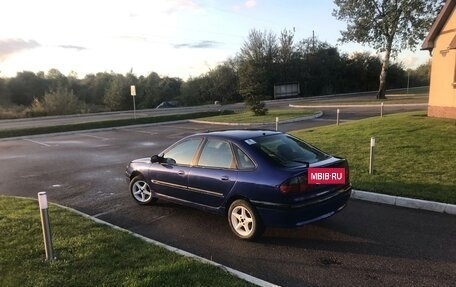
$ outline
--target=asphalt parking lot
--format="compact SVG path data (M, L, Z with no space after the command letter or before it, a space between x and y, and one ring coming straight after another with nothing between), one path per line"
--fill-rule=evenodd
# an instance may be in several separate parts
M257 242L242 242L232 235L225 218L161 201L155 206L139 206L130 197L124 175L125 166L131 159L149 156L160 151L171 143L188 134L214 128L200 124L181 123L170 125L157 125L61 135L46 135L28 138L0 141L0 194L34 197L41 191L46 191L50 201L66 205L101 219L151 238L209 259L276 284L286 286L453 286L456 281L456 217L448 215L351 200L347 208L335 216L324 221L297 229L268 229L263 237ZM323 118L303 123L297 123L283 128L290 129L327 124L330 118Z

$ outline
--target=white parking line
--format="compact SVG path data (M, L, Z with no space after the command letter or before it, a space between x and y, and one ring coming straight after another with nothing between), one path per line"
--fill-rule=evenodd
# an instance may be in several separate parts
M124 131L139 133L154 135L158 134L158 132L148 131L141 130L129 129L124 129Z
M158 134L158 132L152 132L146 131L136 130L135 132L147 134L154 135Z
M36 141L29 139L22 139L25 141L31 142L37 144L48 147L51 147L51 145L44 143Z
M109 138L92 135L86 134L81 134L81 136L83 136L97 139L104 140L109 140Z

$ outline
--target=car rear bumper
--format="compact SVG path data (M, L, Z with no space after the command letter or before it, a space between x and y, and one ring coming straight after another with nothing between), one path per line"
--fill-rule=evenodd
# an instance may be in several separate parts
M265 226L278 227L296 227L300 226L329 217L341 210L345 207L349 198L350 198L352 187L349 185L327 195L309 200L293 204L279 204L256 201L252 201L252 203L256 208Z

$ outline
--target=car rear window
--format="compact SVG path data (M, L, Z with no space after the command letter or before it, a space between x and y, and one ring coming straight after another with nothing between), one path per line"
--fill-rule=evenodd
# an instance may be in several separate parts
M324 160L331 157L314 147L298 139L286 134L276 134L274 135L264 136L246 140L246 143L253 146L265 156L269 159L285 167L295 167L309 164Z

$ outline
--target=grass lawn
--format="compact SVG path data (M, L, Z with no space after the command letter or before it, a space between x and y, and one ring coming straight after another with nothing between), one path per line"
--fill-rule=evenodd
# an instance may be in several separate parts
M347 98L341 97L335 98L323 99L318 102L312 102L304 101L294 104L297 105L304 105L309 106L316 105L314 106L327 105L373 105L377 104L380 106L382 102L386 105L391 104L417 104L428 103L428 94L401 94L395 94L393 95L386 95L388 99L377 99L373 96L345 97Z
M37 201L0 196L0 286L111 286L252 286L252 285L227 273L219 268L184 257L147 243L124 232L115 230L82 217L69 211L50 205L49 212L55 253L58 259L50 262L45 261L44 248Z
M292 109L270 109L266 115L262 116L255 116L253 112L249 111L244 111L240 113L221 115L202 118L198 119L198 120L218 122L241 123L275 123L277 117L279 117L279 121L283 121L308 116L315 114L316 110Z
M351 180L354 188L364 190L381 193L449 203L456 204L456 120L428 118L424 112L413 112L385 116L383 119L379 117L325 127L296 131L293 134L315 145L325 151L345 157L349 160ZM368 174L369 163L370 137L376 137L374 176Z

